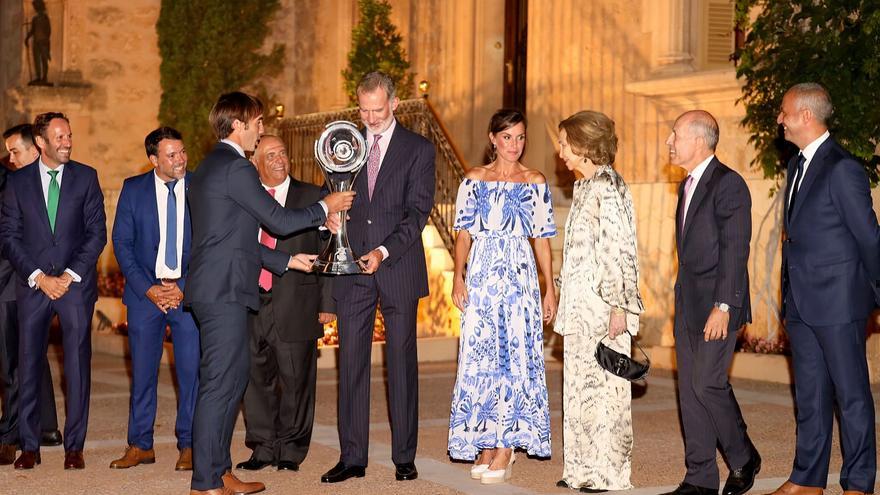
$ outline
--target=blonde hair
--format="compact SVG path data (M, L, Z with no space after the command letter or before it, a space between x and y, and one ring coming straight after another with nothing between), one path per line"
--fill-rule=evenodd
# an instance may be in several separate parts
M591 111L579 111L559 123L558 130L565 130L570 148L576 155L590 159L595 165L612 165L615 159L618 141L615 131L615 125L614 121L601 112Z

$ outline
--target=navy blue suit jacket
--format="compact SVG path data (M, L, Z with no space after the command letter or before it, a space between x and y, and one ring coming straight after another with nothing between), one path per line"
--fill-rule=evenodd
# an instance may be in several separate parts
M373 276L383 293L399 300L416 299L429 295L425 255L420 236L434 204L435 184L435 149L432 143L420 135L408 130L398 120L375 183L372 201L368 193L368 174L365 166L355 181L354 189L357 193L350 211L347 229L352 249L359 257L383 244L390 254L373 275L339 276L334 285L334 297L339 301L345 300L348 291L362 277Z
M128 306L156 308L154 304L146 295L147 289L160 283L154 274L160 239L158 209L156 198L155 171L151 170L147 173L126 179L124 183L118 200L112 236L115 255L126 280L123 298L123 302ZM184 212L184 223L181 271L181 276L177 283L182 291L185 289L185 279L188 267L191 242L191 224L188 206ZM184 180L187 188L192 174L187 174Z
M802 320L808 325L817 326L837 325L866 319L875 306L878 283L880 279L880 230L873 208L868 179L860 163L856 160L832 138L828 138L817 150L801 182L791 216L785 207L785 222L786 238L783 244L783 267L788 267L789 290ZM787 206L795 171L797 157L789 161L785 202Z
M59 277L68 267L82 278L81 283L71 283L68 293L58 301L75 304L94 304L97 298L96 263L106 243L106 221L103 197L98 180L96 170L86 165L71 161L64 165L54 234L50 229L46 205L42 190L39 166L37 161L10 174L4 192L0 233L3 252L19 275L19 281L16 292L19 300L35 293L27 284L27 278L38 268L48 275Z
M15 288L17 275L15 274L11 263L0 254L0 303L5 302L15 302ZM4 167L0 165L0 205L2 205L2 192L5 186L7 174L11 172Z
M206 156L192 176L187 194L192 226L192 248L184 300L185 304L234 302L255 310L259 309L258 283L261 265L278 275L285 273L290 256L280 251L272 250L259 243L258 236L260 224L278 235L287 235L297 231L321 225L327 219L323 209L317 202L305 209L287 210L267 194L260 182L255 166L230 146L221 142Z
M679 264L677 280L675 287L676 317L681 319L690 331L702 332L715 302L728 304L731 308L728 330L735 333L744 323L751 322L751 312L747 263L749 258L751 233L751 201L749 191L743 177L714 157L695 186L682 231L679 220L683 201L684 180L679 186L679 204L676 216L676 238Z

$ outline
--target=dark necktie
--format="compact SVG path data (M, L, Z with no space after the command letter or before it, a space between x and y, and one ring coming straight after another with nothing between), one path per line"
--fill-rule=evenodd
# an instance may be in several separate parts
M788 215L790 219L793 212L800 183L803 178L803 168L806 160L802 153L799 153L794 180L792 184L792 191L788 207Z
M165 183L168 189L167 205L166 228L165 264L169 269L174 270L178 268L177 251L177 203L174 189L178 181L174 180Z

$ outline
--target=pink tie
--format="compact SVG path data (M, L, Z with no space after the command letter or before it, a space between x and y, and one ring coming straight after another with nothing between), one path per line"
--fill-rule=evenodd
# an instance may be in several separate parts
M262 268L259 279L259 286L269 292L272 288L272 273ZM277 240L273 237L264 229L262 229L260 237L260 243L272 249L276 247ZM271 188L266 191L274 198L275 194L275 188Z
M378 143L382 135L378 134L374 136L374 142L370 150L368 158L368 191L369 197L371 200L379 170L381 157L381 151Z
M693 181L693 176L688 175L687 179L685 183L683 195L683 201L681 206L680 223L680 232L683 233L687 207L688 206L687 202L689 195L690 189L692 185Z

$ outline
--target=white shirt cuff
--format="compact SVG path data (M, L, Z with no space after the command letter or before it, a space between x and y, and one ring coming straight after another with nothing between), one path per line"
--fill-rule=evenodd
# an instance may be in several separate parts
M329 209L325 202L323 200L319 200L318 203L322 208L326 218L328 215Z
M72 277L72 281L78 283L82 281L82 278L72 270L68 268L64 270L66 274L67 273Z
M28 278L27 280L29 287L33 289L37 289L35 278L40 274L43 273L41 269L36 269Z
M388 251L385 247L380 245L377 249L381 251L383 255L383 261L389 257L389 255Z

